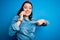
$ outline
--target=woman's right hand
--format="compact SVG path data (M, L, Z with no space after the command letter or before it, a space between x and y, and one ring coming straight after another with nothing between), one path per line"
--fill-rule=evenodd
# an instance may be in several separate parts
M19 14L20 17L17 22L18 27L21 23L23 19L23 15L26 13L23 11Z
M22 21L23 19L24 14L25 16L25 11L23 11L19 14L20 18L18 20Z

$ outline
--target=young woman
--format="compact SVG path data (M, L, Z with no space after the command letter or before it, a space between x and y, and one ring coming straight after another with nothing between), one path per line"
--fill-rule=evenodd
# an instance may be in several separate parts
M12 36L17 35L17 39L20 40L34 40L34 35L35 29L37 25L42 26L46 26L47 24L46 20L43 19L39 20L36 21L32 19L32 10L33 6L32 6L31 2L27 1L25 1L22 6L20 10L19 10L17 14L13 19L11 25L9 29L9 35Z

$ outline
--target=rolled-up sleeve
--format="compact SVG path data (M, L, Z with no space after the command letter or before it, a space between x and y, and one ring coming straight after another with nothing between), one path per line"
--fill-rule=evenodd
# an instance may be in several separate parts
M20 16L15 16L13 19L11 24L9 28L9 35L11 36L15 35L18 30L19 32L19 26L17 25L17 21L19 17Z
M34 25L39 27L43 26L47 26L47 22L46 24L44 23L40 25L37 24L37 20L33 20L32 23L36 24Z
M37 19L36 21L33 17L32 22L32 24L33 22L35 26L37 27L41 26L37 24Z
M20 31L19 30L19 25L18 27L17 23L16 23L12 24L13 31L14 30Z

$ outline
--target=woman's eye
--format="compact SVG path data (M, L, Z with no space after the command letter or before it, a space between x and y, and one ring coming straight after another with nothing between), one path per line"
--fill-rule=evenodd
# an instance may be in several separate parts
M31 9L33 8L28 8Z
M27 7L23 7L26 9L27 9Z

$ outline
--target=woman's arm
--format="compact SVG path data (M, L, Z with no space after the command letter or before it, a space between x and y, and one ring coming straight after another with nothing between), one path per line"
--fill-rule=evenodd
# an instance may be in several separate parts
M19 27L22 21L20 17L18 16L17 16L12 20L11 27L14 29L12 30L17 30L18 32L19 28Z
M19 27L21 23L21 21L17 19L20 17L16 16L13 18L13 19L9 29L9 34L10 36L14 36L17 32L18 31L20 30Z
M24 11L23 11L18 15L20 16L15 16L13 20L12 21L11 26L10 24L9 34L12 36L18 31L21 29L19 27L23 19L23 17Z
M41 19L39 20L37 20L36 23L37 25L42 26L47 26L48 22L47 24L47 20Z

